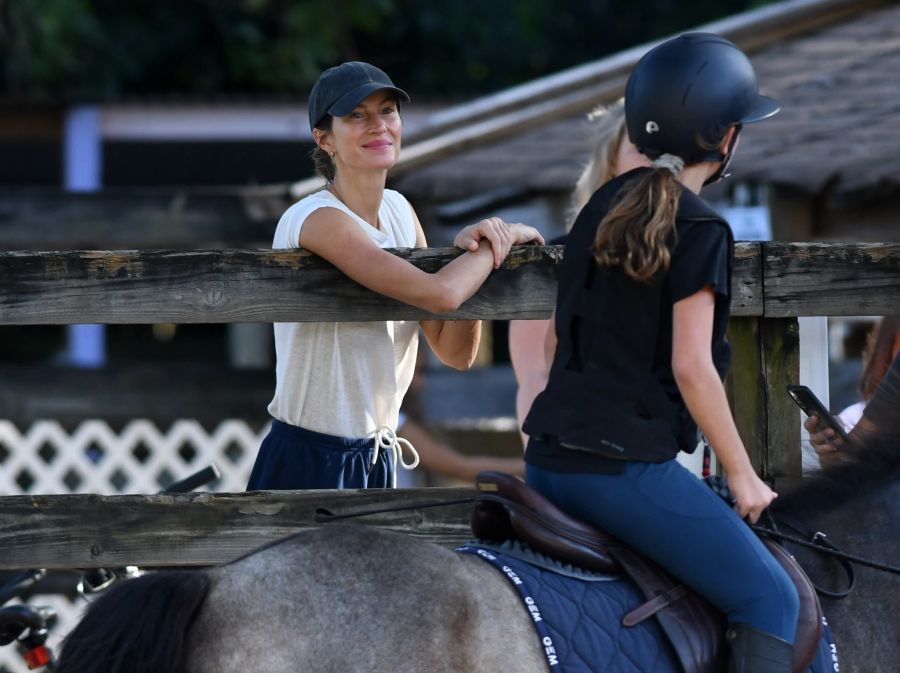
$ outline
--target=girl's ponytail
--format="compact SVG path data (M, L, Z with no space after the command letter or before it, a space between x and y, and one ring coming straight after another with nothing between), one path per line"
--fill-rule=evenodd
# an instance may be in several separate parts
M628 276L639 281L649 282L660 269L667 269L670 262L670 253L667 241L670 233L674 228L682 186L675 177L685 165L680 158L669 154L664 154L654 161L652 169L623 188L616 202L599 224L594 242L594 255L598 264L607 268L621 267Z

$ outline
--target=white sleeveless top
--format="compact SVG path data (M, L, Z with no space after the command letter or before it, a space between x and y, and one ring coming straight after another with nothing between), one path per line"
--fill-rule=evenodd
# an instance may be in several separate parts
M276 390L268 411L273 417L286 423L322 433L349 438L372 437L379 427L397 428L400 405L413 377L418 339L418 321L385 321L381 322L315 322L274 324L276 356ZM416 231L412 209L406 198L394 190L385 190L378 216L381 229L377 230L355 214L328 190L321 190L292 205L280 218L273 241L273 249L298 248L301 228L309 215L319 208L334 208L347 213L378 246L383 248L416 247Z

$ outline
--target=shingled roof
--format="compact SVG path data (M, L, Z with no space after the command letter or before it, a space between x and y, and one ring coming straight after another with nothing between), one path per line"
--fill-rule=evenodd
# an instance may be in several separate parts
M854 10L851 4L835 23L779 39L756 39L743 35L745 45L757 70L763 91L781 101L783 111L774 119L747 128L733 170L742 177L778 183L816 194L827 187L832 193L900 186L900 8L897 4L872 8L872 3L859 3ZM582 110L568 117L498 141L427 162L397 177L393 184L412 199L451 200L513 185L539 191L569 191L590 153L589 125ZM622 89L611 86L604 100L614 99Z
M768 47L752 56L760 81L782 104L782 112L757 130L735 159L735 172L743 176L791 185L809 192L821 192L826 186L845 192L885 185L900 186L900 4L875 10L811 34Z

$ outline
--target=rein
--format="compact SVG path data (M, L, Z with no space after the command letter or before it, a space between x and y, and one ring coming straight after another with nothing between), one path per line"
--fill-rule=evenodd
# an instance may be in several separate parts
M407 505L387 508L380 508L365 510L344 514L336 513L326 508L322 507L316 508L314 517L317 522L321 522L355 518L371 515L394 512L415 510L470 503L475 501L475 495L456 500Z
M876 562L841 551L829 540L826 534L820 531L813 533L779 515L778 521L768 509L764 515L771 526L756 525L750 524L750 528L759 535L781 542L788 542L814 550L824 555L834 557L844 569L848 579L848 586L844 591L834 592L819 586L810 580L819 595L834 599L842 599L851 593L855 585L855 574L851 564L854 563L900 576L900 567ZM708 486L730 506L733 506L735 501L727 485L727 481L722 476L715 475L704 478ZM778 523L806 537L798 537L778 531Z
M855 574L851 564L857 564L900 576L900 567L877 562L839 550L829 539L826 534L820 531L813 533L806 532L806 537L802 538L784 533L778 530L771 516L772 528L755 524L750 527L758 534L782 542L789 542L815 551L838 560L848 577L848 586L844 591L834 592L823 588L813 583L814 587L819 594L826 597L836 599L842 599L851 593L855 585ZM802 534L806 531L782 520L782 524Z
M857 564L900 576L900 567L873 561L842 551L832 544L825 533L819 532L812 533L803 538L781 532L777 528L773 518L772 523L772 527L757 525L750 526L757 534L783 542L789 542L837 559L844 569L848 578L848 586L844 591L834 592L814 584L817 593L828 598L841 599L850 594L855 586L856 577L851 564ZM337 513L325 507L320 507L315 510L315 521L324 522L356 518L386 513L450 506L474 502L477 496L470 496L465 498L450 501L430 502L391 507L382 507L347 513ZM784 525L803 534L803 530L782 520Z

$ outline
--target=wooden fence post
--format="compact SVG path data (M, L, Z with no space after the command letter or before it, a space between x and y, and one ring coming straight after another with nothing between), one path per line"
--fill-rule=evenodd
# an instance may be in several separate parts
M797 318L769 318L737 317L730 320L729 333L733 355L731 371L728 380L728 389L737 428L757 473L767 479L801 476L799 412L786 393L786 386L799 380L799 329Z
M799 381L799 326L797 318L764 318L759 321L760 343L765 381L766 458L762 471L762 477L770 479L785 477L801 477L800 423L799 411L786 392L786 385Z
M766 442L767 436L766 413L766 394L763 359L759 333L759 319L755 317L733 317L729 322L728 337L732 347L732 362L726 384L736 426L756 472L761 475L766 459Z

